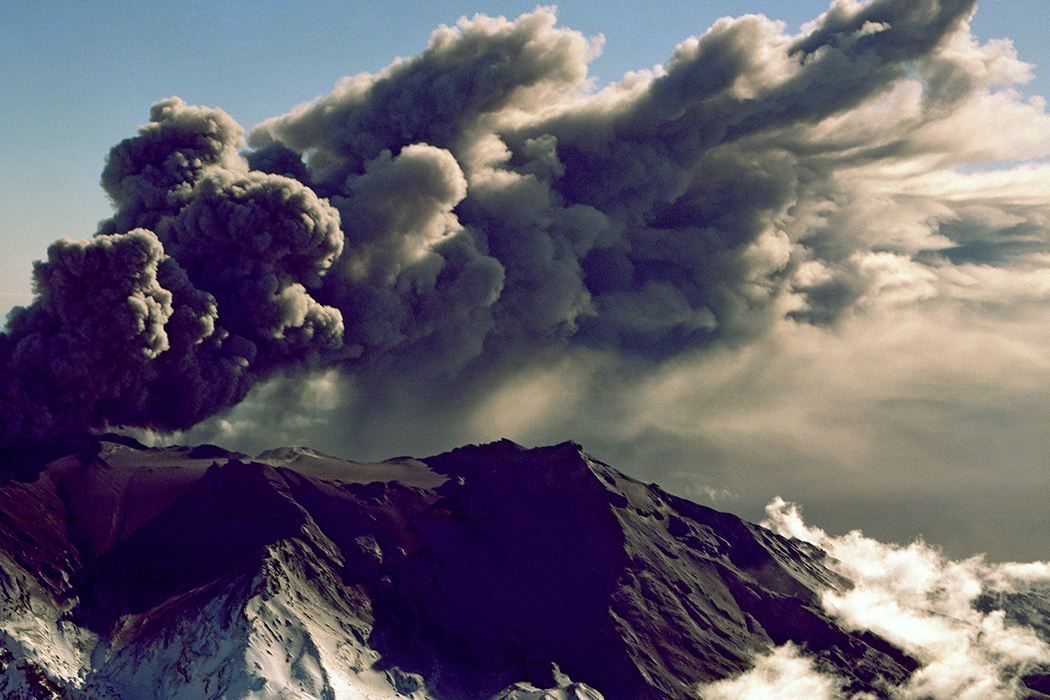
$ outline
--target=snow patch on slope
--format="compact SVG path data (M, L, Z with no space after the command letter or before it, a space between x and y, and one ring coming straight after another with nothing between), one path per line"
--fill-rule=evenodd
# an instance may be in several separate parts
M306 476L339 482L364 484L396 481L408 486L423 488L436 488L445 482L447 478L434 472L421 460L403 457L375 463L350 461L330 456L307 447L285 447L266 451L257 456L253 461L276 467L286 467Z
M206 603L197 609L192 601L170 613L153 634L145 633L106 662L85 689L86 697L125 700L147 697L159 700L288 700L295 698L318 700L386 700L400 697L388 673L374 668L380 656L365 644L371 629L371 609L367 596L353 588L342 586L335 571L303 542L288 539L267 548L253 577L242 573L227 577L225 590L210 592Z
M545 689L538 688L528 683L517 683L498 694L491 700L604 700L603 696L591 687L581 683L571 683L560 687Z
M83 680L91 650L97 640L95 636L64 618L66 608L55 602L47 592L43 590L35 580L7 557L0 555L0 649L5 649L19 659L25 659L40 668L47 669L49 676L66 684L76 684Z

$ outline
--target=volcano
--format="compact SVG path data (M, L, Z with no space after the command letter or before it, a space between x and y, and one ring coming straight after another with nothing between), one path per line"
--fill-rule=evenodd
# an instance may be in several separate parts
M397 458L381 463L355 463L302 448L285 448L250 457L212 446L148 448L125 438L109 436L85 442L9 449L4 455L0 505L0 693L5 698L193 699L248 698L474 700L583 699L628 700L696 699L701 686L751 669L756 657L789 642L813 659L817 669L842 679L845 693L887 697L918 668L917 660L873 633L848 630L820 607L822 593L851 587L820 550L628 477L569 443L529 450L510 441L461 448L431 458Z

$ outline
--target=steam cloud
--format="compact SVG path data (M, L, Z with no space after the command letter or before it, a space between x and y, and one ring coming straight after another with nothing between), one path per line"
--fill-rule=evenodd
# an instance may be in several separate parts
M950 289L957 266L971 261L1005 265L1047 252L1042 208L1011 197L1017 183L992 182L980 198L958 193L944 174L957 165L1046 152L1048 120L1041 105L1023 102L1010 88L1028 74L1006 42L978 45L967 31L976 0L841 0L797 37L760 15L725 20L677 47L668 63L594 92L586 75L599 44L556 24L554 9L540 8L513 21L479 16L436 30L426 51L379 72L344 78L331 94L245 131L224 112L169 98L155 104L139 134L113 147L101 179L116 211L88 241L58 240L35 270L36 301L13 312L0 343L0 445L43 439L71 430L129 427L160 431L184 430L237 404L261 381L329 370L354 379L367 409L412 393L418 401L475 407L514 372L582 350L652 367L687 352L750 343L781 322L826 327L890 291L909 299ZM1025 125L1005 141L964 139L959 125L1020 118ZM909 192L880 189L889 171Z

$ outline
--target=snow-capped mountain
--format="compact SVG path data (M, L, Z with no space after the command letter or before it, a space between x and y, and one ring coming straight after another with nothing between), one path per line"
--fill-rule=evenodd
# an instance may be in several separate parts
M52 445L6 451L0 495L0 698L215 700L228 699L604 700L696 699L706 684L737 676L773 649L789 646L810 658L816 670L840 680L843 697L891 698L919 669L922 661L873 633L847 625L824 609L823 596L852 587L819 549L641 483L590 457L573 443L528 450L508 441L463 448L428 459L399 458L380 464L352 463L300 448L271 451L252 458L213 447L149 449L117 437L78 445ZM1016 670L1016 687L1038 699L1048 677L1029 667ZM1005 598L983 597L982 605L1005 610Z

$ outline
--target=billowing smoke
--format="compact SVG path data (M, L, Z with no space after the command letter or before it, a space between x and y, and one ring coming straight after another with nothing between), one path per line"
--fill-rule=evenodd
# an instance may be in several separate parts
M341 311L319 303L309 294L343 250L338 212L298 180L251 171L236 149L244 145L241 128L221 111L188 107L176 98L157 103L140 135L113 148L101 181L118 211L89 242L59 241L51 246L48 259L33 271L38 299L29 307L13 311L3 343L3 443L45 439L61 431L124 425L169 430L184 429L240 401L256 381L278 370L329 361L344 348Z
M1007 144L960 145L957 125L968 119L1045 113L995 89L1021 81L1026 70L1005 45L978 46L967 31L976 0L841 0L797 37L760 15L720 20L708 32L680 43L667 63L594 92L586 75L599 44L556 24L554 9L540 8L513 21L480 16L435 31L426 51L378 72L345 78L327 95L245 132L224 112L168 98L152 106L149 123L111 152L101 180L116 212L88 242L58 241L35 270L36 301L14 312L0 341L0 444L47 438L68 430L132 427L158 431L184 430L239 403L257 383L289 376L351 377L362 402L359 418L410 395L417 404L467 414L533 365L555 366L567 351L624 358L634 366L655 367L686 353L748 344L778 323L830 326L894 284L912 294L916 277L935 290L948 261L1017 256L1047 247L1032 231L1045 223L1009 201L946 196L936 201L870 187L890 169L904 177L989 157L1018 158L1047 145L1046 133L1033 120ZM973 236L975 226L994 220L1010 230L993 244ZM884 216L880 241L862 223Z

